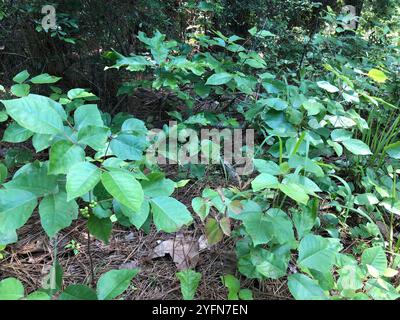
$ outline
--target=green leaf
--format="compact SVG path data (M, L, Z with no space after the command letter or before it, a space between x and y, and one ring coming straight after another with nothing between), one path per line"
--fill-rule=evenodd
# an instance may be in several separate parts
M173 198L164 196L160 196L162 197L157 197L150 200L151 205L152 209L154 222L158 230L162 231L169 232L169 233L178 231L181 227L185 225L189 225L193 220L190 213L187 209L185 205Z
M238 296L240 289L240 282L237 278L232 275L224 275L226 276L222 276L222 281L224 285L228 290L228 300L239 300L239 296Z
M2 163L0 163L0 184L3 184L7 178L8 176L8 170L6 166Z
M299 185L294 183L288 183L286 184L279 184L279 189L288 196L294 200L299 203L305 204L305 205L309 202L309 197L302 186Z
M30 294L26 297L26 300L39 301L46 301L51 300L51 297L45 292L37 291Z
M260 159L254 159L253 162L256 168L260 173L264 173L276 176L281 174L281 171L279 165L272 161L268 161Z
M108 138L110 130L108 128L104 127L100 127L89 125L80 129L78 133L78 142L82 144L88 145L95 150L98 151L104 148L106 145Z
M269 222L261 211L256 211L254 212L246 212L247 216L243 219L243 223L245 227L247 232L251 238L255 246L268 243L272 239L272 234L271 226Z
M330 93L334 93L339 92L339 89L335 86L326 81L320 81L316 84L321 88L329 92Z
M180 283L182 295L184 300L193 300L197 289L200 283L201 277L202 277L201 273L199 273L189 269L182 271L176 273L177 278L180 280Z
M251 290L249 289L241 289L239 292L239 296L240 300L253 300L253 294Z
M60 115L61 111L59 109L61 106L54 101L48 98L31 94L29 96L12 100L0 100L5 106L8 113L19 125L35 133L48 134L58 134L64 131L63 121Z
M56 142L51 148L49 155L49 174L55 175L60 174L67 174L72 166L85 161L85 152L81 147L70 142L65 140Z
M379 273L379 274L383 274L387 268L387 260L385 252L382 247L378 246L374 246L376 247L369 248L365 250L364 251L361 257L361 263L365 265L369 265L375 268Z
M17 123L13 121L7 128L4 133L3 140L3 141L11 143L19 143L27 141L33 134L34 133L22 127Z
M375 69L371 69L368 73L368 77L369 77L375 81L375 82L382 83L386 82L387 78L388 79L384 72L380 71L382 70Z
M209 215L211 207L211 205L208 200L206 200L200 197L197 197L192 199L192 207L196 214L200 217L203 222L208 215Z
M325 294L321 287L318 286L313 280L306 276L299 273L289 275L288 280L288 286L291 293L296 300L326 300L329 298Z
M21 72L16 75L13 79L14 82L21 84L26 81L29 77L30 75L28 71L26 70L25 70Z
M12 278L7 278L1 281L0 282L0 300L18 300L24 297L24 288L22 284L18 279Z
M278 187L279 186L279 182L277 178L270 174L264 173L262 173L256 177L251 183L253 192L257 192L264 189L274 189Z
M109 239L111 235L112 229L112 223L110 219L111 218L107 218L101 219L94 215L91 215L88 221L87 225L89 232L97 238L103 241L107 244L109 243Z
M149 201L145 200L142 205L139 211L137 212L134 211L127 207L123 205L119 204L122 214L128 218L129 218L130 223L131 223L138 229L140 229L145 223L148 219L150 212L150 206Z
M363 142L361 140L353 139L349 139L342 141L343 144L347 150L356 155L371 155L372 153L368 145L367 145Z
M97 300L97 295L95 291L87 286L83 285L71 285L65 289L60 295L58 299L59 300L75 300L73 301L82 300Z
M140 269L130 269L132 270L125 269L120 270L112 270L102 275L98 281L97 286L97 294L99 300L111 300L115 298L124 292L128 288L133 277L137 275Z
M16 96L19 97L25 97L29 95L30 91L30 85L26 84L16 84L11 87L11 93Z
M48 175L48 167L47 163L41 163L37 161L36 162L28 164L24 166L19 170L15 174L12 180L3 185L7 189L18 189L28 191L39 197L49 194L54 193L58 191L57 176Z
M159 173L155 172L147 175L148 181L144 180L141 184L145 195L149 197L171 196L175 189L176 185L174 181L165 178L164 174Z
M87 126L91 126L104 127L104 124L100 113L97 107L98 106L93 104L89 104L87 105L83 105L76 109L74 116L75 126L76 130L80 131L83 128Z
M233 79L233 75L229 73L223 72L221 73L219 73L215 74L208 78L206 85L222 85L227 83Z
M342 129L336 129L331 132L331 134L332 140L336 142L342 142L351 139L353 134L352 132Z
M70 100L78 99L91 98L95 98L96 96L92 93L88 92L84 89L79 88L75 88L68 91L67 95Z
M32 78L31 79L30 81L35 84L52 84L57 82L63 78L60 77L52 76L46 73L42 74Z
M324 105L314 99L310 99L302 103L305 110L307 110L308 114L308 116L313 116L317 115L323 111L325 110L325 109Z
M54 135L42 134L35 133L32 139L32 144L36 151L38 153L50 147L55 137Z
M112 140L110 144L110 148L115 155L122 160L131 160L136 161L141 160L143 156L143 152L147 145L145 137L137 137L130 134L119 134L116 138Z
M389 145L385 148L386 153L391 157L391 158L399 160L400 158L400 141L397 142Z
M21 190L15 189L8 190L6 189L0 189L0 233L6 233L11 230L15 230L23 226L29 218L37 204L37 199L35 195L29 192Z
M337 252L330 241L326 238L319 236L309 234L304 237L301 241L298 248L299 254L298 261L297 261L300 267L310 269L316 270L324 273L331 269L336 260Z
M122 125L121 130L122 132L131 133L137 136L145 136L148 132L144 122L141 120L134 118L130 118L125 121Z
M131 174L118 171L113 171L111 172L106 172L102 174L101 179L102 183L107 191L118 201L125 206L131 209L136 212L140 210L144 199L144 194L142 188L140 184Z
M267 278L274 279L278 279L286 275L287 270L288 266L287 259L281 255L277 255L270 252L266 251L262 262L256 266L256 271L262 275Z
M92 164L88 162L81 162L72 166L69 170L67 176L66 186L67 196L68 194L67 201L68 201L84 195L93 189L100 182L101 178L101 172L99 168Z
M213 245L219 243L223 238L223 232L220 227L218 223L215 219L211 218L208 218L205 227L206 234L208 245Z
M42 226L46 233L51 238L58 232L63 229L71 225L72 221L77 218L78 214L78 206L75 201L67 202L67 196L65 192L60 192L60 193L49 195L43 198L39 206L39 212Z

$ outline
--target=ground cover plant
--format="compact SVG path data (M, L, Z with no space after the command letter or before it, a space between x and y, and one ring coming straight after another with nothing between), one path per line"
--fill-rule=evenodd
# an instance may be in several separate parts
M99 1L57 1L50 3L2 0L0 4L0 136L0 300L224 299L235 300L270 299L323 300L397 300L400 296L400 240L399 236L400 194L400 71L399 4L395 1L245 1L140 1L133 9L128 1L110 1L110 11ZM21 48L14 39L23 39L25 46ZM42 11L43 5L50 5L50 11ZM155 19L154 12L164 19Z

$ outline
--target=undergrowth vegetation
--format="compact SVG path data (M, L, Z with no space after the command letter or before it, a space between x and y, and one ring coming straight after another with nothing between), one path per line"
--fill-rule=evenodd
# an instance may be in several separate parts
M159 107L169 117L155 133L157 110L147 117L119 111L118 107L100 108L102 95L98 87L73 88L63 83L63 73L49 74L30 67L0 80L0 118L2 129L0 176L0 262L9 259L12 246L19 241L19 230L31 219L37 218L52 244L52 268L40 287L27 291L20 279L0 276L0 299L60 299L105 300L120 297L131 285L131 280L140 272L141 266L97 274L93 271L86 283L63 285L63 271L57 258L58 234L77 220L84 221L89 236L108 244L116 228L137 228L147 234L154 228L160 233L172 234L194 229L205 235L208 249L232 239L236 257L235 274L222 274L220 280L227 289L227 299L253 299L253 288L240 286L244 279L284 281L292 298L309 300L348 299L394 300L400 298L400 228L400 112L400 44L398 18L400 14L398 5L377 17L373 2L366 2L355 29L348 29L348 23L355 17L340 13L339 4L328 6L309 1L287 1L290 9L280 11L281 19L250 14L238 23L232 16L238 13L227 9L227 1L189 1L180 7L179 17L190 15L196 24L173 32L152 20L137 33L134 53L127 48L111 46L97 53L105 73L120 77L115 96L125 99L140 92L157 95ZM244 134L233 139L245 141L239 152L251 156L250 162L229 163L218 142L201 138L192 139L189 134L210 128L220 130L254 130L254 141L249 141ZM66 46L79 46L79 24L73 14L62 14L59 20L60 30L45 32L36 19L34 32ZM199 270L189 264L175 273L184 299L194 299L200 282L206 281ZM176 192L200 181L204 184L200 194L192 199L179 199ZM172 148L160 149L159 143L177 136L179 152ZM4 0L0 5L0 21L13 12ZM294 16L298 14L315 22L311 26L299 25ZM205 176L206 170L212 170L214 183L209 185ZM168 166L178 167L176 176L167 175ZM154 160L157 151L167 161L161 164ZM207 164L187 161L199 157L209 160ZM73 241L69 246L78 255L80 246ZM37 12L32 1L32 8L25 13ZM236 27L231 27L227 21L236 21Z

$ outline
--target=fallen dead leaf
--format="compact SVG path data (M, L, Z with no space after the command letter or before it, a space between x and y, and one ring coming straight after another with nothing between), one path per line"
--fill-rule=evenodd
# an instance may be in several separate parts
M160 242L155 248L150 258L153 259L163 257L167 254L171 256L178 270L182 270L190 268L194 268L197 264L199 260L199 254L200 250L204 250L209 246L205 242L205 237L203 236L196 240L189 236L185 236L179 233L175 238Z

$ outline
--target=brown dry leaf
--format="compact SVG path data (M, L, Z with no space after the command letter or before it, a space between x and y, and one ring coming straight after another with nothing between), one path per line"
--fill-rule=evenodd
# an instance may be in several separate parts
M199 260L199 253L200 247L199 240L196 240L191 237L187 237L178 234L174 239L170 239L162 242L154 249L153 254L149 257L152 259L156 258L163 257L167 254L171 256L176 265L178 270L182 270L190 268L194 268L197 264Z

